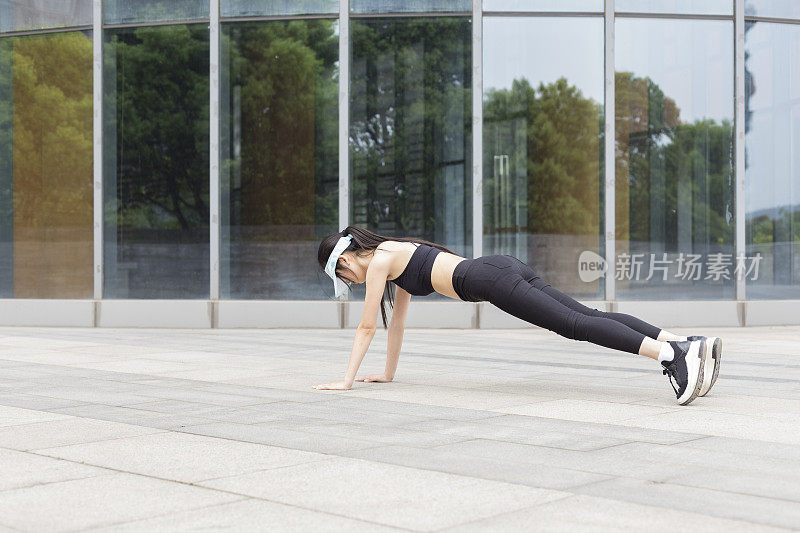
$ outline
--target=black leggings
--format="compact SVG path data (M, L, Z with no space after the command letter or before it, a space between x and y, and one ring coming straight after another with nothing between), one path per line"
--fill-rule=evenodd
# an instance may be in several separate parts
M463 261L456 266L453 275L454 290L463 301L488 301L507 313L571 339L587 341L610 348L637 354L644 337L657 338L661 329L628 314L604 312L584 306L567 295L553 288L536 275L530 267L512 255L491 255Z

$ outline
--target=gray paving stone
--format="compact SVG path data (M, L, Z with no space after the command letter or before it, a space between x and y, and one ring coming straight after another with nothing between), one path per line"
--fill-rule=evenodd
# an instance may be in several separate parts
M408 424L403 428L432 431L459 437L459 441L477 439L483 439L575 450L590 450L619 445L630 441L607 437L590 435L578 435L556 431L540 426L537 419L531 419L529 426L491 424L484 421L463 421L455 422L447 420L435 420Z
M171 399L184 401L226 406L244 406L264 403L264 399L260 397L230 394L223 394L210 391L205 391L192 388L179 389L163 387L158 387L141 391L139 396L126 401L125 405L135 406L136 403L143 403L152 401L157 398L162 399Z
M55 328L0 328L0 494L49 486L41 523L74 524L143 531L212 528L247 529L250 514L294 530L379 529L374 519L380 514L386 527L417 529L458 526L466 530L660 530L669 525L691 523L696 529L756 531L770 527L751 522L762 512L774 527L795 521L800 471L800 327L721 329L726 344L723 370L713 392L684 408L676 405L664 378L649 361L585 343L568 342L545 330L407 330L396 380L389 384L357 384L352 391L314 391L312 385L341 378L342 359L331 355L332 345L350 349L352 330L300 329L262 330L199 330ZM59 494L90 483L80 476L115 477L115 468L182 484L208 475L244 490L236 502L195 502L164 509L124 495L100 521L75 516L71 496ZM539 488L562 499L548 503L532 497L509 507L519 491ZM26 523L20 506L9 514L0 501L0 529ZM382 370L383 356L366 358L362 374ZM383 503L367 509L370 498L381 498L397 509L388 515ZM54 457L12 451L43 448ZM385 346L386 331L378 331L373 346ZM347 510L347 517L330 514L336 506ZM276 502L240 499L279 496ZM422 495L429 501L391 500ZM662 505L678 500L683 507Z
M70 418L69 416L62 414L37 411L37 410L21 408L17 407L0 405L0 434L6 428L14 426L33 424L38 422L42 422L60 420L66 420Z
M163 430L100 420L84 419L53 414L59 419L5 427L0 428L0 447L8 448L22 451L64 445L110 439L127 436L158 433Z
M249 499L173 513L160 517L119 524L106 528L92 529L98 533L165 532L163 533L208 531L259 531L268 528L270 532L281 533L314 531L380 533L400 532L405 530L347 518L262 500Z
M721 451L710 452L706 450L688 447L664 446L639 443L629 443L622 445L595 451L592 455L598 458L602 457L612 460L623 460L627 458L634 457L652 461L667 462L675 464L693 464L701 467L728 470L741 473L749 473L782 476L795 476L800 482L800 457L793 459L751 456L744 457L740 454Z
M275 421L256 424L255 427L272 427L344 438L349 438L383 444L395 444L420 447L433 446L465 440L462 436L403 428L351 423L343 424L334 420L318 420L302 419L298 421L293 420Z
M514 464L498 460L454 453L435 448L422 449L403 446L386 446L375 448L343 452L342 455L371 461L449 473L489 480L501 481L535 487L561 490L603 480L609 479L609 476L559 468L541 464Z
M622 426L611 423L594 423L590 422L525 416L510 414L483 419L482 423L521 427L530 427L534 425L543 429L577 435L606 437L626 441L646 442L656 444L672 444L690 442L707 437L698 434L649 429L630 426Z
M15 407L32 410L47 411L65 407L72 407L86 404L86 402L57 398L52 398L30 394L6 394L0 394L0 405L11 407Z
M236 407L218 406L199 404L192 404L196 407L186 409L182 406L171 412L179 415L203 418L206 422L199 422L195 424L208 423L214 421L231 422L239 424L254 424L272 421L302 419L295 414L277 412L273 410L261 409L259 404L250 406ZM167 400L167 405L154 405L154 413L163 413L168 415L171 411L168 406L171 400ZM151 409L150 404L137 404L134 408L145 410ZM186 402L178 402L187 405L191 405ZM319 419L309 419L314 422Z
M224 383L204 382L196 381L190 385L194 389L225 394L230 394L255 397L261 400L259 403L266 403L273 401L312 402L318 402L322 400L319 394L313 392L293 391L281 389L262 387L238 385Z
M200 485L230 490L279 502L342 515L352 518L419 531L434 530L519 509L539 503L565 497L565 493L455 475L347 458L335 458L326 461L204 482Z
M800 445L800 417L788 412L783 420L761 415L748 415L713 412L696 409L689 409L682 412L672 412L653 417L652 416L628 419L617 423L621 425L629 425L654 429L668 430L677 426L681 426L693 433L756 440L761 440L794 445ZM713 398L700 398L707 402L712 402Z
M740 494L723 490L710 490L669 483L655 483L627 478L619 478L573 489L574 492L595 496L698 513L712 516L728 518L781 528L795 529L800 522L800 503Z
M73 462L63 461L35 454L6 449L0 449L0 490L4 491L41 484L110 474L114 472L91 466L78 464ZM0 520L2 520L2 513L0 513Z
M172 400L150 399L149 401L130 404L126 404L121 407L161 413L181 413L188 414L212 408L217 409L222 407L211 404L196 402L192 402L177 400Z
M176 429L186 426L200 424L209 422L206 418L184 414L157 413L129 408L92 404L80 405L82 406L62 408L52 411L58 413L71 415L87 419L105 420L144 427L166 429Z
M10 527L27 531L45 531L52 532L71 531L195 508L200 508L214 504L240 500L240 496L188 485L128 474L120 473L112 475L97 476L83 479L71 480L0 492L0 507L3 511L3 521Z
M749 522L718 518L703 514L662 507L651 506L591 496L578 495L572 497L546 503L518 511L442 530L441 533L462 533L491 531L594 532L617 531L640 531L673 533L680 524L693 531L717 531L751 533L778 533L786 530L758 525Z
M368 441L344 438L322 434L317 434L256 425L240 424L220 422L185 427L180 429L181 432L224 438L244 442L258 443L320 453L336 454L342 451L372 447L378 443Z
M667 479L668 483L708 489L719 489L729 492L793 501L800 503L800 475L767 473L755 473L715 469L706 469L689 475L680 475Z
M373 411L450 420L470 420L498 416L498 413L491 412L475 409L429 405L423 405L407 402L393 401L371 398L359 398L337 397L323 400L319 405L342 409L355 408Z
M705 438L688 441L680 444L682 446L707 450L714 453L723 452L737 454L742 454L746 456L753 455L761 457L770 457L795 461L800 460L800 446L753 440L711 436Z
M429 420L430 418L402 413L382 412L358 408L345 408L329 405L319 405L323 402L308 403L286 402L276 402L271 404L248 408L267 413L272 413L276 415L295 415L301 417L313 418L344 423L393 427L420 421Z
M480 457L490 458L513 464L533 464L548 465L561 468L618 477L622 475L634 478L659 482L681 474L691 474L703 468L692 464L680 464L637 457L631 454L622 461L617 457L598 455L596 451L592 452L580 451L489 440L478 439L440 446L433 449Z
M207 479L232 476L254 471L263 470L328 459L326 455L185 433L166 432L158 434L137 436L36 450L38 454L129 472L187 482L194 482Z
M53 387L41 387L36 390L37 395L54 398L66 399L88 403L94 403L119 406L118 405L140 401L147 401L149 397L123 392L105 391L78 387L57 386Z

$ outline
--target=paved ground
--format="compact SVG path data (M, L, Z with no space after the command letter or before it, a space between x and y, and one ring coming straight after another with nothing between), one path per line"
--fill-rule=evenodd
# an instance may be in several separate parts
M358 384L349 392L314 391L312 385L341 378L354 337L351 330L123 330L0 328L0 531L110 531L175 531L205 529L292 531L478 531L624 529L675 531L679 528L750 531L800 527L800 328L717 329L726 341L722 371L712 394L682 408L653 361L561 338L544 330L407 330L396 382L389 384ZM387 332L379 330L362 367L367 373L383 370Z

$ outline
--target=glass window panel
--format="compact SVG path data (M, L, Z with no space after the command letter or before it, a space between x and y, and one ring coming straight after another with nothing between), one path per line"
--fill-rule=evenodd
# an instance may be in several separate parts
M90 26L92 22L92 0L0 0L0 32L20 31L77 26Z
M604 4L603 0L483 0L483 11L535 12L604 12Z
M800 148L800 64L797 60L800 55L800 26L792 24L778 24L762 22L747 22L745 31L746 83L745 97L746 189L746 231L747 255L753 258L746 266L750 273L746 277L746 296L751 299L800 298Z
M13 84L13 50L14 40L10 38L2 38L0 42L0 298L13 297L13 198L12 194L13 186Z
M0 298L91 298L93 294L93 271L92 106L92 41L90 32L67 32L23 37L0 38Z
M350 0L350 7L351 13L372 14L409 12L471 12L471 0L354 0Z
M615 0L615 11L620 12L653 13L688 14L711 15L733 15L733 0Z
M733 21L641 19L617 19L616 28L616 263L617 293L619 299L724 299L733 297L734 241L733 104Z
M249 16L319 14L329 14L338 13L339 7L338 0L222 0L221 7L221 17L242 17Z
M484 19L483 175L484 217L483 255L510 254L533 266L542 277L561 290L585 298L602 297L601 278L582 281L578 271L579 258L585 250L602 256L601 228L602 104L604 98L603 41L603 18L490 18Z
M221 84L221 217L221 293L223 298L322 299L332 295L329 278L320 272L316 259L319 242L323 237L338 231L338 28L335 20L312 19L304 20L223 24Z
M205 19L209 18L209 0L103 0L103 18L105 24L122 24L188 20Z
M413 236L438 243L465 257L471 257L471 119L471 22L467 17L422 17L418 18L360 19L351 21L352 53L350 80L350 116L351 222L386 236ZM356 298L364 297L363 283L352 290ZM451 300L438 294L431 294L429 298Z
M756 16L782 18L791 18L795 19L800 18L800 2L797 0L748 0L745 5L745 16Z
M207 24L112 29L105 31L104 102L104 236L105 296L109 298L207 298L209 294L209 163L208 159L209 41Z

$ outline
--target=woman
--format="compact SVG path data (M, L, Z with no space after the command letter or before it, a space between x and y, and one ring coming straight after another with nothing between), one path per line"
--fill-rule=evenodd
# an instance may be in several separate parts
M538 277L528 265L510 255L490 255L468 260L437 244L415 238L387 238L356 226L349 226L341 232L326 237L319 246L318 263L332 279L337 298L347 289L347 284L367 283L364 309L344 380L314 387L319 390L347 390L351 388L357 372L376 330L378 309L387 327L385 302L393 306L387 363L384 374L363 377L356 380L367 382L389 382L393 380L398 361L404 323L411 295L423 296L435 291L451 298L472 302L487 301L510 314L571 339L582 340L607 347L652 358L660 363L664 374L668 375L679 404L684 405L707 393L716 381L721 359L722 343L720 338L698 336L682 337L656 327L627 314L604 312L589 308L553 288ZM397 285L397 294L393 301L389 281Z

